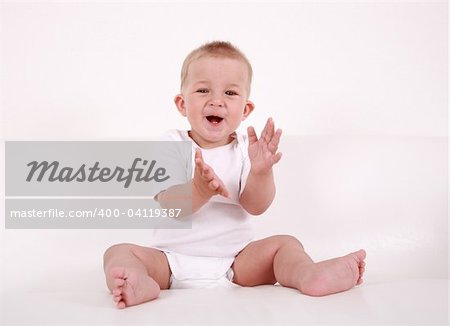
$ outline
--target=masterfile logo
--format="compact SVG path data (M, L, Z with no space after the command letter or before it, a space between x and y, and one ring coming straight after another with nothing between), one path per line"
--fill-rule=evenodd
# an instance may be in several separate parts
M43 161L39 163L35 161L26 164L31 167L30 172L26 180L28 182L32 181L36 172L38 172L36 180L40 182L46 175L49 181L70 182L74 181L79 182L108 182L115 179L119 182L124 182L124 187L128 188L134 177L136 182L163 182L170 178L166 173L166 169L162 167L157 168L153 171L156 164L156 160L152 160L146 170L144 175L144 168L137 168L140 161L144 167L148 164L148 160L144 160L140 158L135 158L130 168L116 167L113 169L107 167L99 168L100 162L95 162L93 167L86 167L86 164L82 164L77 170L71 167L60 167L60 163L56 160L51 163L47 161Z
M185 182L192 164L190 159L192 148L190 142L154 141L91 141L34 141L30 142L18 141L7 141L5 145L6 169L6 196L152 196L174 184Z

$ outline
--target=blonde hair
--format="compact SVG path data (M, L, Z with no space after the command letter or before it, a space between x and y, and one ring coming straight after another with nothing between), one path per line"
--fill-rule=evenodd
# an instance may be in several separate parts
M182 90L187 77L189 66L192 62L200 58L205 57L210 57L227 58L240 60L244 62L247 66L248 70L248 92L250 92L250 87L253 73L251 65L249 61L243 53L236 47L229 42L221 41L213 41L205 44L199 47L188 54L183 63L181 71L181 84L180 89Z

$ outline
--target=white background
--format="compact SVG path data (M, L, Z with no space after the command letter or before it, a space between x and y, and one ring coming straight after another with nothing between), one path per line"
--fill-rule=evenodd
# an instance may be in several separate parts
M447 17L445 2L378 2L374 1L270 4L200 2L196 4L170 3L119 3L98 1L79 3L6 3L2 4L2 106L4 114L4 137L10 139L99 139L144 138L159 134L169 128L187 128L187 123L175 110L173 98L179 89L179 73L182 62L189 51L205 42L218 39L231 41L247 54L254 67L254 81L251 99L256 103L256 110L248 123L260 128L270 115L286 134L307 135L376 135L447 136L447 46Z
M3 140L123 140L152 138L171 128L188 128L187 121L177 113L172 99L179 89L179 75L182 62L189 51L205 42L218 39L231 41L247 55L253 65L254 77L251 98L256 104L256 109L240 130L251 124L260 131L269 115L284 132L283 159L277 167L278 196L271 210L256 223L259 236L288 233L298 236L315 258L325 258L363 247L369 251L367 280L383 279L387 274L398 277L447 277L448 200L447 145L448 103L448 10L446 1L409 2L341 1L265 3L220 3L204 2L190 3L85 1L76 3L53 1L42 3L12 1L1 4L1 132ZM101 270L101 256L107 246L120 242L146 243L148 230L7 230L1 229L3 272L9 289L30 287L28 265L39 279L63 267L68 271L83 265L88 269ZM0 214L4 215L3 200L0 205Z

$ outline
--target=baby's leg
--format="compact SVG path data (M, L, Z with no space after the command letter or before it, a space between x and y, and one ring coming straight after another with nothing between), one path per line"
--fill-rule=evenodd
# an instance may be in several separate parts
M170 269L165 254L158 250L139 246L131 244L119 244L111 247L104 253L104 269L106 277L107 286L111 291L118 308L139 304L159 297L160 289L169 289Z
M300 290L302 293L313 296L322 296L347 290L362 283L362 278L365 268L365 251L363 250L341 257L317 263L314 263L304 250L300 242L293 237L281 235L271 237L253 242L243 249L236 258L233 267L235 275L233 281L238 284L245 286L252 286L264 284L274 284L278 282L282 285Z

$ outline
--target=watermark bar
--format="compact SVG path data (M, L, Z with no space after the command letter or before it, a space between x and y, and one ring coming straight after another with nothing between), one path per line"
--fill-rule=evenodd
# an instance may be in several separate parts
M151 198L147 199L49 199L6 199L5 225L7 229L187 229L191 228L191 218L183 218L182 208L161 208L157 202Z
M191 190L188 186L184 193L179 194L179 199L171 204L173 207L162 207L153 199L158 193L175 185L184 184L192 178L192 147L190 142L156 141L30 141L7 141L5 145L6 171L6 185L5 224L6 228L66 229L70 228L85 229L109 229L113 228L128 229L153 228L191 228Z

